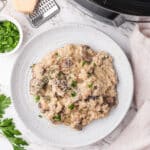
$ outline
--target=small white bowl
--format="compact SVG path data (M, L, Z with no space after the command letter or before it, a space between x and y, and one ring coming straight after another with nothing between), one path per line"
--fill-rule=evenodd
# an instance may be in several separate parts
M23 39L23 32L21 26L17 20L12 17L5 15L0 15L0 22L3 21L9 21L16 25L17 29L18 27L19 33L19 41L16 47L9 52L1 53L0 52L0 56L4 56L8 55L13 54L18 51L22 43Z

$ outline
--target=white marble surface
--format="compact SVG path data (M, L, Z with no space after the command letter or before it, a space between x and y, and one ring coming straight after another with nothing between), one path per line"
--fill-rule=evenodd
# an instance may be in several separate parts
M69 2L71 0L57 0L58 3L61 9L60 13L56 16L48 21L37 29L31 27L26 18L23 14L16 12L13 8L11 2L11 0L8 0L7 6L6 6L2 12L0 12L0 13L9 15L17 19L20 23L23 29L24 35L24 39L22 47L28 40L29 42L30 38L42 32L55 26L58 26L65 23L75 23L86 24L91 25L101 30L112 37L122 48L126 53L127 55L130 51L129 46L129 37L132 31L133 25L132 25L128 23L123 24L121 27L113 27L105 24L101 22L95 20L89 17L82 12L79 11L76 7L72 6ZM81 148L76 149L79 150L103 150L113 142L129 122L134 115L135 113L134 105L132 105L126 117L125 118L116 130L107 137L101 141L99 141L93 145ZM9 90L11 71L14 63L19 53L10 56L0 57L0 66L1 70L0 77L0 85L1 85L0 89L7 94L10 95ZM50 150L61 149L66 150L68 149L61 148L57 148L51 147L47 145L43 145L38 143L33 139L30 139L30 134L29 132L24 126L17 116L17 115L13 106L13 104L8 110L6 116L9 117L13 117L16 123L18 128L23 132L24 137L30 144L30 146L26 149L29 150ZM0 136L0 149L5 150L12 150L12 148L8 141L4 138L5 137Z

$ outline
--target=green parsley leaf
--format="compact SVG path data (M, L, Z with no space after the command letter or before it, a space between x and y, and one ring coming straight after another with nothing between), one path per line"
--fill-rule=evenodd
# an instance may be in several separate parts
M1 120L0 121L0 129L2 133L9 141L13 146L14 148L14 150L16 150L15 147L18 147L18 149L25 148L23 147L29 144L23 139L19 137L21 134L21 132L17 129L16 128L12 118L7 119L9 118Z
M61 121L61 115L59 114L56 115L52 118L56 121Z
M86 61L83 61L82 63L82 67L89 62Z
M11 103L11 102L10 98L5 96L6 95L1 94L0 97L0 118L2 118L5 112L5 109L9 107Z
M95 62L94 65L95 68L97 66Z
M71 110L73 110L75 106L73 105L75 104L72 104L67 107Z
M32 64L30 67L30 68L34 68L36 64Z
M75 97L77 94L74 90L71 94L72 97Z
M25 150L24 147L13 145L14 150Z
M3 135L7 138L12 145L14 149L15 150L25 150L25 148L23 148L29 144L26 141L20 137L21 133L18 129L16 129L15 125L12 118L8 118L4 119L0 119L0 130ZM11 103L11 102L10 98L5 96L6 95L1 94L0 97L0 118L2 118L5 112L5 109L8 108Z
M35 101L38 102L39 102L40 98L40 96L36 95L35 97Z
M87 85L89 86L87 87L92 88L93 87L93 83L91 83Z
M87 74L88 78L92 76L92 73L88 72Z
M42 115L38 115L39 118L42 118Z
M58 79L62 79L64 77L64 73L61 71L60 71L57 76L58 76Z
M57 52L56 51L55 55L59 60L61 57L59 53Z
M77 81L75 80L73 80L71 84L72 87L77 87Z
M12 121L12 119L5 119L1 122L0 123L0 127L15 126L14 125Z

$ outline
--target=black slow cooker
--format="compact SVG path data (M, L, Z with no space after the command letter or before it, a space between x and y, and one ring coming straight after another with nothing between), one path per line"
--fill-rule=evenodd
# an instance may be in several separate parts
M146 16L150 16L150 0L96 0L92 1L95 2L100 5L108 9L113 10L117 12L133 15Z
M126 21L135 22L150 22L150 0L74 0L75 3L83 8L83 9L80 10L85 10L89 15L97 19L105 22L111 24L116 25L118 26Z

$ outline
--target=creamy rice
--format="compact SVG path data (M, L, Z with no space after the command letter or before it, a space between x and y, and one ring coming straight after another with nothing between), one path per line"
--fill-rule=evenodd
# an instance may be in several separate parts
M92 50L89 46L85 45L77 45L69 44L48 54L38 63L32 66L32 78L30 82L30 89L31 95L35 96L39 99L38 104L39 107L44 116L51 121L56 124L62 123L76 129L81 130L85 126L94 120L104 117L108 115L112 107L116 105L117 101L117 92L116 88L117 84L117 78L116 73L113 66L113 60L110 55L103 51L96 51Z

